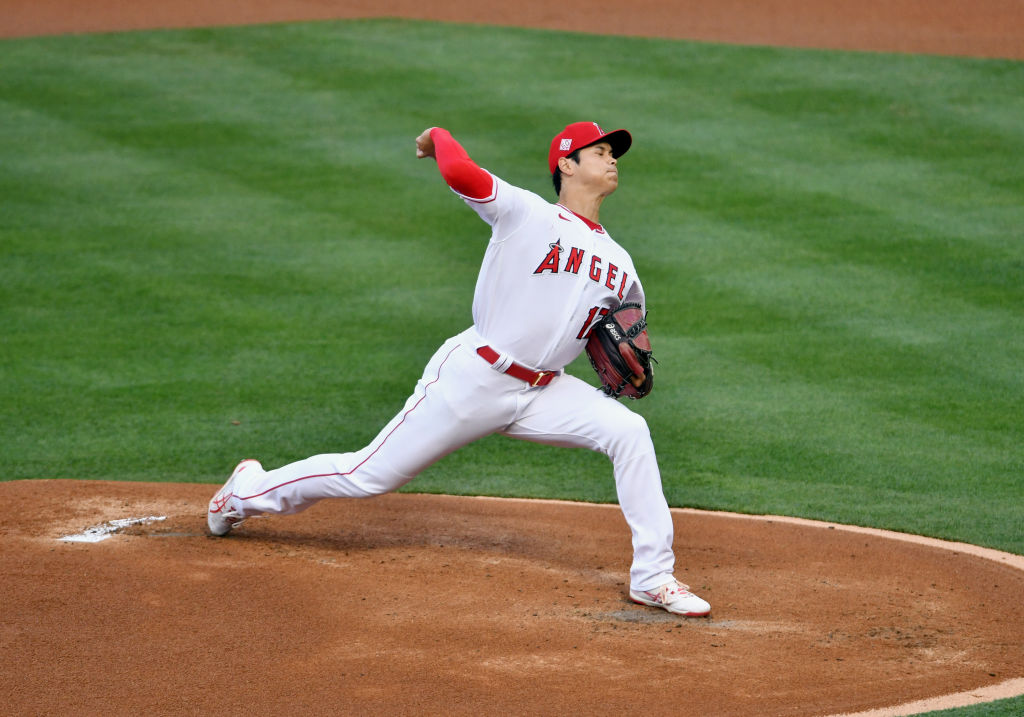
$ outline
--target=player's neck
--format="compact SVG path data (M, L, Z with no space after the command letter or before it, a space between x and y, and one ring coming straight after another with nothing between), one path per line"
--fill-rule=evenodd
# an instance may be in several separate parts
M604 196L602 195L586 194L574 191L570 188L563 185L558 203L580 216L588 219L596 224L600 224L599 212Z

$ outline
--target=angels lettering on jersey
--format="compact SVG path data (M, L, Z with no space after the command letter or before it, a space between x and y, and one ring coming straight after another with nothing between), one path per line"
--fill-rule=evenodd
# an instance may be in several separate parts
M563 248L560 237L556 242L549 244L549 250L533 273L542 274L546 272L556 274L561 271L578 275L582 267L587 266L587 275L589 279L604 286L615 293L621 302L628 278L628 272L620 270L615 264L610 262L606 263L596 254L591 255L588 265L586 258L586 251L574 246L569 249L564 264L562 260Z

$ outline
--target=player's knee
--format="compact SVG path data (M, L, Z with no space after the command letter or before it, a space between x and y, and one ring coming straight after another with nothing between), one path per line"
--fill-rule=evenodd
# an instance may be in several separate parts
M623 422L623 428L625 432L638 436L645 437L649 437L650 433L646 419L639 414L629 411L629 419Z
M653 452L653 446L648 425L644 417L631 411L624 412L621 420L617 422L613 441L608 455L614 460L627 460L635 456Z

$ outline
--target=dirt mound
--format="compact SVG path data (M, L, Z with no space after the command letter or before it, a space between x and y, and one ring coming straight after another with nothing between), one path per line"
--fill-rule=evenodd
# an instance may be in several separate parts
M227 539L206 536L204 513L214 486L62 481L18 481L1 484L2 668L11 678L0 705L3 714L192 713L212 708L279 712L410 713L472 713L537 714L635 711L641 706L682 706L693 715L810 715L849 712L1000 685L1024 676L1024 573L1015 556L979 557L960 550L810 523L674 510L678 575L714 605L711 619L682 619L628 602L629 531L616 506L402 494L361 501L325 501L297 516L252 519ZM162 518L123 527L107 540L91 543L58 540L116 520Z

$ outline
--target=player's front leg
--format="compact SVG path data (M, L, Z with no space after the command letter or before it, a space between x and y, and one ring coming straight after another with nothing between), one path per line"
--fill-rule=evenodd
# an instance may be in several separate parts
M656 589L672 578L674 565L672 517L665 499L653 443L645 419L583 381L570 375L563 375L539 391L516 422L503 432L512 437L552 445L588 448L605 454L611 459L619 504L632 533L634 553L630 574L632 588L642 590Z

